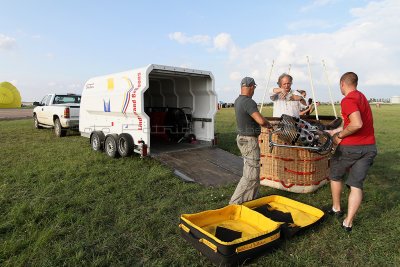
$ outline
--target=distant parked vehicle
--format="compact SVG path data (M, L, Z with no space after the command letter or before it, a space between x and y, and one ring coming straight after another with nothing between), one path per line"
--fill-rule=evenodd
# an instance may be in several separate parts
M40 102L36 102L32 103L37 107L34 108L33 113L34 126L36 129L47 128L54 128L56 136L60 137L65 136L67 129L75 130L79 130L79 120L80 104L81 96L73 94L53 94L55 93L46 95Z

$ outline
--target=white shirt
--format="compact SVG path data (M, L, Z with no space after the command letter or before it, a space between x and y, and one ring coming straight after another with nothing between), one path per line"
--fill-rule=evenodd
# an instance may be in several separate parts
M300 108L300 101L293 101L289 100L291 95L295 95L300 96L302 95L297 91L293 92L292 89L286 97L286 99L283 99L279 98L279 93L274 93L273 88L271 88L269 92L270 96L270 98L273 102L274 105L273 110L273 117L281 117L282 114L284 114L299 118L300 116L299 112Z
M303 105L300 101L300 110L303 111L308 108L308 105ZM303 99L307 104L307 102L303 97Z

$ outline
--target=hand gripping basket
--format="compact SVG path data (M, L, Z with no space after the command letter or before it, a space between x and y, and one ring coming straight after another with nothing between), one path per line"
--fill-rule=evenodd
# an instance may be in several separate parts
M261 154L260 165L260 180L261 185L267 186L291 192L300 193L308 193L314 191L328 182L329 178L329 170L330 152L323 155L301 148L285 147L275 146L271 151L270 146L269 132L267 128L263 128L259 138ZM318 123L313 115L301 118L312 124L319 123L330 129L339 127L341 123L341 119L336 119L332 116L320 116ZM279 138L277 133L273 133L271 137L273 143L280 144L286 144ZM278 123L281 118L266 118L272 123Z

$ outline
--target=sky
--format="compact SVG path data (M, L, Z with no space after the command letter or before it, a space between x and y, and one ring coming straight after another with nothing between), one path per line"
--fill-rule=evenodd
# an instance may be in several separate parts
M81 93L85 83L89 78L138 68L153 64L167 65L211 71L214 76L218 99L225 102L233 102L240 92L240 80L248 75L255 79L257 87L254 97L256 102L262 102L266 87L275 87L280 73L289 72L293 77L292 89L305 90L312 98L312 87L317 101L330 101L329 87L332 92L333 100L338 101L343 97L340 93L339 80L343 73L353 71L359 75L359 89L369 98L388 98L400 94L400 0L308 0L298 1L250 0L245 2L236 0L202 1L135 1L53 0L19 1L0 0L1 11L0 30L0 82L9 81L18 88L24 102L40 100L46 93ZM267 95L264 102L270 102Z

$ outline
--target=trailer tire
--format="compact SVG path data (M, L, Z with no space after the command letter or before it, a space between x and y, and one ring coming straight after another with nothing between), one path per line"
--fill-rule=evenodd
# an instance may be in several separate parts
M117 145L118 135L116 134L111 134L106 136L104 146L104 150L107 155L108 156L112 158L117 158L119 155Z
M37 116L35 113L33 116L34 124L34 128L37 129L42 129L43 128L42 125L41 127L37 118Z
M54 127L55 135L58 137L62 137L66 135L66 130L62 128L62 126L60 122L59 118L56 118L54 121Z
M131 135L126 133L123 133L118 136L118 153L119 153L121 157L126 157L132 155L134 146L134 142L132 137Z
M102 131L95 131L91 134L90 139L90 141L93 151L97 152L98 151L102 151L104 148L105 135L104 134Z

